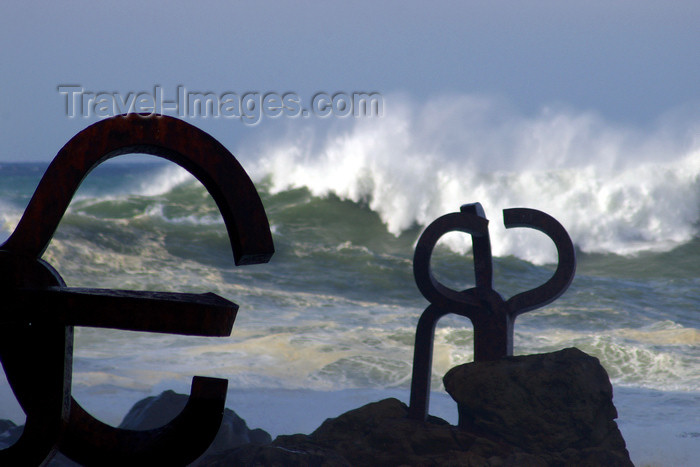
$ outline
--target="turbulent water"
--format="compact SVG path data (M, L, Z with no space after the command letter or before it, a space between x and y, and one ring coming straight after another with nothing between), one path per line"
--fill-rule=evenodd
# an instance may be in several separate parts
M241 161L256 183L269 218L277 251L269 264L235 268L223 221L205 189L180 168L153 158L102 165L87 177L44 256L71 286L217 293L241 305L231 338L202 338L77 328L72 390L86 407L114 424L134 401L169 387L184 391L195 373L229 379L229 404L255 426L277 434L314 429L323 419L387 394L408 401L415 325L427 303L415 286L412 273L412 249L423 228L440 215L458 210L462 203L480 201L489 217L496 289L507 297L545 282L555 268L556 252L549 239L536 231L503 229L501 209L526 206L552 214L567 228L577 248L578 270L570 289L552 305L519 317L515 329L515 354L530 354L575 346L599 358L612 379L622 429L635 463L690 466L700 453L700 143L674 144L663 130L644 133L607 126L592 116L545 112L536 118L495 119L495 110L487 107L478 121L467 121L461 109L453 113L465 130L446 131L444 138L428 137L453 124L400 114L379 124L357 124L352 131L298 137L278 146L266 145ZM438 325L435 344L432 409L455 423L455 406L442 390L441 377L450 367L473 360L472 326L465 318L445 317ZM3 239L14 229L47 164L11 163L0 166L0 219ZM438 277L455 288L467 288L473 279L469 237L450 233L441 240L431 262ZM4 382L1 418L22 417ZM483 105L471 99L465 105Z

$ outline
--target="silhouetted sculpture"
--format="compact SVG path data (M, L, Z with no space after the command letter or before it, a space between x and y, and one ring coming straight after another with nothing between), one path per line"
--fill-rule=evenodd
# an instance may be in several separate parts
M185 465L198 457L212 441L220 426L228 380L194 376L191 395L184 410L166 426L146 431L121 430L102 423L85 411L71 396L73 325L140 331L207 336L229 336L239 306L212 293L196 294L69 288L55 269L41 258L78 187L89 172L103 161L122 154L145 153L163 157L185 168L203 184L214 199L224 219L237 265L268 262L274 251L268 220L256 189L244 170L229 151L208 134L180 120L164 116L147 117L132 114L103 120L78 133L59 152L44 175L15 231L0 248L0 276L5 305L0 320L0 358L13 391L26 416L24 432L15 444L0 452L0 465L39 465L48 460L59 450L77 462L88 465Z
M559 263L553 276L545 283L534 289L520 293L505 301L493 288L493 271L488 222L480 203L463 205L460 212L447 214L437 219L425 229L416 246L414 257L414 275L418 288L431 304L420 317L416 332L409 414L411 418L424 420L428 413L434 331L437 321L446 314L452 313L467 317L472 321L474 330L474 349L475 361L496 360L513 354L513 327L515 319L518 315L551 303L567 289L574 277L576 262L574 247L566 230L552 217L540 211L524 208L505 209L503 213L505 228L522 227L533 228L544 233L554 241L559 257ZM445 286L435 279L430 269L430 259L434 247L442 235L453 230L470 234L472 238L475 278L475 287L459 292Z

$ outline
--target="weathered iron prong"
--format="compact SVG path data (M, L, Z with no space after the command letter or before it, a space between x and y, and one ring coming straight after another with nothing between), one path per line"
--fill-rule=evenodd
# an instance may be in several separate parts
M459 292L441 284L433 275L430 261L434 247L444 234L451 231L460 231L471 235L477 288L492 288L492 263L488 224L483 208L478 202L461 206L460 212L442 216L429 225L421 235L415 248L413 269L417 287L431 304L420 317L416 331L409 414L411 418L424 420L428 413L434 334L437 321L445 315L452 313L466 317L473 321L479 319L479 313L485 305L484 298L479 296L471 289L467 291ZM490 334L486 333L480 341L488 341Z
M446 233L453 231L459 231L472 235L475 257L478 245L478 250L484 261L478 261L484 268L476 272L487 275L482 281L489 282L491 257L490 243L488 239L488 220L483 217L466 212L445 214L429 225L422 234L417 243L414 254L413 270L416 283L420 291L431 303L459 311L449 311L454 313L463 312L470 313L471 308L476 308L480 305L473 297L454 290L442 284L434 277L430 263L433 250L439 239ZM485 237L485 241L478 243L477 239L483 240Z
M49 287L41 289L19 289L12 292L8 298L9 303L27 308L23 314L18 314L12 319L28 322L35 321L68 325L198 336L229 336L238 310L238 305L212 293L196 294L84 288ZM3 322L9 318L0 318Z
M70 369L72 362L72 355L59 351L68 344L72 345L72 328L40 325L30 326L3 325L0 334L0 355L6 375L15 396L25 415L25 424L20 438L12 445L0 451L0 466L37 466L53 457L57 449L61 434L67 423L69 412L69 402L65 397L71 386ZM45 353L46 348L59 349L58 352Z
M16 398L26 417L25 426L21 436L13 445L0 451L0 465L15 466L35 466L52 457L56 450L62 432L67 422L69 411L69 401L65 395L70 392L72 358L73 332L73 328L57 324L36 322L31 324L20 319L25 308L17 308L7 301L0 310L0 359L8 381ZM64 285L62 278L51 266L40 260L0 250L0 292L6 297L11 296L16 287L39 287Z
M506 228L522 227L531 228L545 233L555 244L558 256L558 263L554 275L545 283L533 289L518 294L510 298L507 303L510 312L514 317L525 312L544 306L555 300L567 290L575 275L576 265L576 257L573 242L564 227L553 217L541 211L527 208L511 208L503 211L504 221Z
M473 325L474 339L474 361L493 361L513 354L513 331L514 317L510 315L504 299L499 293L490 288L475 287L467 291L480 301L481 307L471 320Z
M429 398L432 372L433 346L434 334L437 321L449 312L438 306L430 305L420 316L416 330L409 409L408 414L409 418L420 420L426 420L429 408Z

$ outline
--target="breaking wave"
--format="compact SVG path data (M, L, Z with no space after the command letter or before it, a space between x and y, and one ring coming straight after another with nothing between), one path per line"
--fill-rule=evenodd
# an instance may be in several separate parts
M627 255L643 251L665 251L696 237L700 207L700 141L692 136L700 121L660 120L652 130L614 125L591 113L546 108L536 115L522 115L497 100L463 95L434 100L420 105L398 96L387 98L387 113L379 120L355 122L350 129L299 133L278 144L267 144L249 171L259 180L268 179L272 193L305 186L314 196L336 195L343 199L365 204L378 213L389 231L397 235L411 227L427 225L440 215L458 210L461 204L479 201L491 220L494 255L513 255L537 263L552 262L557 253L544 236L526 231L506 232L499 219L502 208L528 207L545 211L559 220L568 230L576 245L584 252L611 253ZM455 250L464 251L469 245L467 237L449 240Z

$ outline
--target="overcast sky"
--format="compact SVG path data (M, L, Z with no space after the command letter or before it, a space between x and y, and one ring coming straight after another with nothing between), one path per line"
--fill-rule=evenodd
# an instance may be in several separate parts
M500 99L522 114L536 113L553 104L578 112L594 112L606 121L643 128L670 112L698 113L700 98L700 1L626 1L420 2L256 2L170 1L146 2L142 0L114 3L78 1L56 2L4 2L0 8L1 73L0 78L0 160L50 160L71 136L98 118L66 118L66 97L58 92L58 85L78 85L91 92L151 92L159 84L169 98L179 84L201 92L293 92L305 99L320 91L337 92L368 91L422 103L445 96L472 95ZM240 145L286 124L282 119L268 119L253 127L233 120L195 119L190 122L213 134L235 152ZM319 125L313 118L297 124ZM391 102L387 99L385 111L391 112Z

